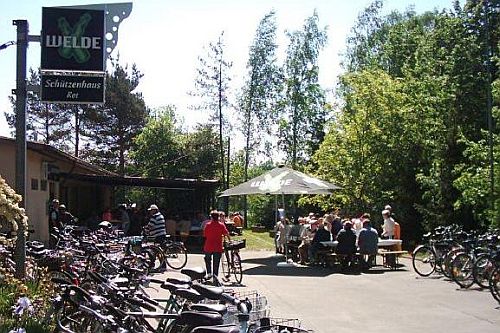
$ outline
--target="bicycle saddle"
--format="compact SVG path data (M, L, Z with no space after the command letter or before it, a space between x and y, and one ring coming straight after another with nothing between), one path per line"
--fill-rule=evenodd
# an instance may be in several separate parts
M234 325L221 325L217 326L201 326L197 327L190 332L192 333L239 333L240 330L239 330L238 326Z
M206 270L202 267L194 267L192 268L185 268L181 270L181 273L186 275L190 277L192 281L193 280L200 280L204 278L206 274Z
M191 279L187 277L186 278L182 277L177 278L171 277L170 277L166 279L166 283L167 282L174 284L190 285L191 283Z
M224 291L224 289L220 287L214 287L196 283L191 286L192 288L198 292L203 296L211 300L219 300Z
M181 297L188 300L192 302L198 302L204 299L204 297L199 293L195 290L191 288L179 288L174 291L173 292L174 295Z
M169 283L170 282L164 282L161 286L162 289L165 289L169 291L170 293L174 293L175 290L182 288L187 289L185 288L189 288L189 285L185 285Z
M185 311L181 313L179 321L180 324L188 324L192 326L207 326L218 325L223 324L223 318L219 313L215 312L201 312L189 311Z
M226 314L227 313L227 309L226 305L222 304L209 304L199 303L197 304L192 304L190 307L192 310L206 312L217 312L222 315Z

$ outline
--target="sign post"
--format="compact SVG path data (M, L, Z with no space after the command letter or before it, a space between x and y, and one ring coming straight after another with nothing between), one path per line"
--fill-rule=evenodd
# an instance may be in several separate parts
M26 134L26 99L28 89L32 89L26 85L27 59L27 48L29 42L41 42L42 46L41 76L44 83L40 88L42 102L82 103L89 104L104 104L105 68L107 55L112 52L117 43L118 37L118 27L121 21L129 16L132 9L132 3L112 3L50 8L43 8L43 18L42 37L28 34L29 26L27 20L14 20L13 24L17 26L17 43L16 86L12 93L16 96L16 139L15 184L16 192L22 196L21 206L26 207L26 175L27 171L26 160L27 149ZM26 242L24 226L23 223L17 233L15 257L16 261L16 276L22 279L25 275ZM0 49L7 47L4 43ZM107 30L105 21L109 26Z
M15 91L16 99L16 135L15 139L16 145L15 174L15 187L17 194L22 196L21 206L26 208L26 176L27 172L26 163L27 150L26 135L26 106L27 88L26 84L27 62L27 49L29 40L28 33L29 28L27 20L16 20L12 22L17 27L17 42L16 87ZM26 240L24 223L20 223L17 232L16 248L15 252L16 274L18 278L25 278L25 265L26 255L25 244Z

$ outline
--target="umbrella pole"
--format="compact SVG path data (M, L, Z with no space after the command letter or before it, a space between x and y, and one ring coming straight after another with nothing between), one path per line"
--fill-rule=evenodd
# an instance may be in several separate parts
M284 248L285 254L285 262L288 262L288 245L287 247L288 241L288 230L286 230L287 228L285 227L285 244ZM282 192L282 205L283 213L286 220L286 214L284 198L284 194Z
M278 219L278 211L277 198L275 195L275 221L274 219L276 232L277 234L278 230L276 227ZM274 242L276 255L278 252L278 245L276 235L275 233Z
M297 265L292 261L288 262L288 246L287 248L288 240L288 232L286 232L288 230L285 230L285 248L284 246L285 256L285 261L283 262L279 262L277 263L277 267L294 267ZM285 213L285 208L284 193L282 193L282 206ZM277 201L277 197L276 195L276 199Z

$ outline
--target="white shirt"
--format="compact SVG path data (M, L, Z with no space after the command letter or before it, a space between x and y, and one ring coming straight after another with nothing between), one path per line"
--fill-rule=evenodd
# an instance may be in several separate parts
M389 217L388 219L384 219L383 230L382 236L393 238L394 236L395 222L393 218Z

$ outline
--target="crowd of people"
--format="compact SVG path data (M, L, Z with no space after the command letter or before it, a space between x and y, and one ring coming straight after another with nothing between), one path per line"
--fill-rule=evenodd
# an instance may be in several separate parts
M343 257L342 265L346 268L351 262L352 256L356 253L364 254L367 258L363 265L368 267L372 265L374 259L378 249L378 239L401 239L400 225L395 221L391 206L387 205L381 213L383 221L379 231L374 227L369 213L365 213L356 218L343 218L337 213L319 214L311 213L306 217L299 217L296 223L292 224L285 216L278 221L275 228L276 234L276 252L281 253L297 249L300 264L314 264L318 260L317 253L326 247L321 242L337 241L335 252Z

